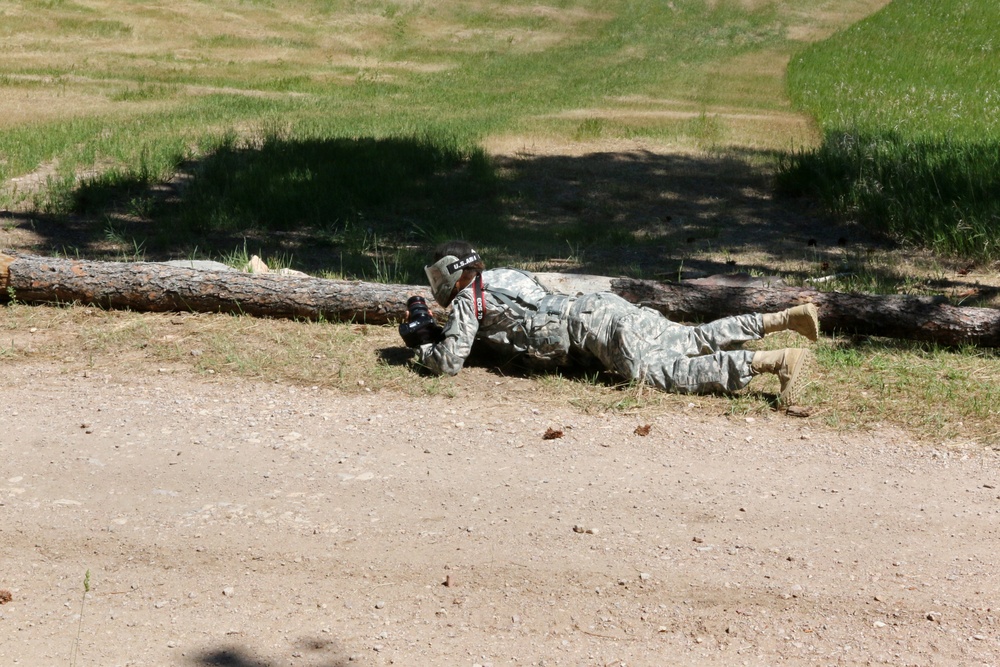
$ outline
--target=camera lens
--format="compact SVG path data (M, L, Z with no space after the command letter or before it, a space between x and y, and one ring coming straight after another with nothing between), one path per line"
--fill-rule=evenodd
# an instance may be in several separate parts
M409 318L411 321L425 317L430 317L430 313L424 298L420 296L411 296L407 301L407 309L409 313Z

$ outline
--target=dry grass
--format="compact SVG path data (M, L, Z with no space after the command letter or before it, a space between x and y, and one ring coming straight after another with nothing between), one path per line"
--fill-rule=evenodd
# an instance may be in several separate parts
M657 277L742 270L811 276L847 269L899 278L900 290L920 289L935 275L956 289L998 282L996 270L978 272L926 255L881 254L870 241L769 199L767 168L747 170L767 150L815 144L819 136L805 117L790 111L784 88L785 51L768 49L688 67L659 92L615 96L526 121L522 132L507 130L482 141L525 186L545 194L510 216L531 227L581 218L598 230L613 226L630 236L619 257L567 241L566 258L547 256L540 269L628 268L640 252L652 255ZM221 91L278 98L313 94L270 89L255 78L255 71L293 75L319 88L355 85L361 79L406 83L413 75L447 71L467 57L497 50L532 54L575 41L588 25L607 19L596 2L574 11L537 4L364 2L324 14L319 3L206 3L183 0L169 4L128 3L128 21L117 21L122 6L113 0L46 3L46 12L35 12L36 3L0 1L0 73L0 128L81 116L107 116L168 108ZM570 403L585 411L675 411L689 408L738 418L770 416L777 382L762 377L734 398L673 396L641 387L616 386L604 377L508 377L474 366L455 378L428 378L411 369L394 328L266 320L221 315L141 314L85 308L30 307L7 305L0 329L0 354L7 363L53 362L63 372L165 372L335 388L344 392L399 391L418 396L492 390L500 401L512 386L542 401ZM1000 365L994 353L944 351L880 342L825 339L818 347L821 371L811 391L815 419L841 429L865 429L879 423L903 424L924 438L995 445ZM787 23L789 39L817 39L885 5L887 0L847 0L832 10L827 0L770 3ZM3 243L30 248L37 242L27 225L0 230ZM235 124L241 136L260 131L255 124ZM393 43L410 45L403 54L387 47ZM490 12L514 21L490 23ZM837 245L843 233L851 243Z
M376 72L384 79L394 72L438 72L451 68L447 53L458 55L484 52L500 47L513 52L536 52L573 39L581 23L604 18L586 9L558 10L542 6L519 5L500 8L500 15L535 18L540 25L525 28L468 25L478 15L488 16L497 9L488 3L445 4L431 11L419 3L360 2L334 11L321 11L321 3L206 3L181 0L167 5L103 2L81 1L46 4L44 12L33 11L33 3L0 2L0 72L37 74L0 77L5 93L0 99L0 127L75 116L134 111L113 98L123 87L141 81L175 81L185 95L211 94L216 81L237 77L253 81L254 69L271 68L323 83L353 84L356 70ZM424 48L424 60L416 60L412 48L406 59L388 58L379 51L402 29L412 32L411 42ZM48 73L85 71L87 77ZM114 20L125 11L128 20Z
M801 9L799 13L801 21L792 23L789 28L789 38L809 42L819 41L828 37L848 24L854 23L862 19L888 4L892 0L839 0L835 2L824 2L812 7Z
M10 73L0 77L0 128L83 115L128 114L180 105L194 96L208 95L221 89L255 91L258 83L286 75L311 82L319 87L354 85L358 79L405 82L412 73L446 71L469 57L492 53L538 53L584 39L593 26L611 19L596 2L566 8L528 3L436 3L432 8L421 3L358 2L334 9L322 3L207 3L183 0L167 5L80 1L44 4L44 11L37 11L36 3L0 2L0 72ZM661 134L671 144L703 147L711 144L783 149L816 143L816 136L804 117L788 113L783 71L789 52L756 51L725 62L692 63L668 88L684 92L680 105L653 100L643 103L608 99L594 117L612 116L621 121L619 131ZM825 15L820 0L805 2L741 3L749 9L770 5L792 32L819 36L885 4L885 0L854 0ZM159 99L124 99L147 81L174 87ZM690 134L691 115L707 118L715 130L696 141ZM563 126L543 127L545 133L567 131Z
M85 307L56 307L15 305L5 306L0 341L0 357L7 363L49 362L64 374L99 372L108 375L136 373L186 374L212 381L234 377L306 388L322 387L350 393L389 391L419 397L438 395L458 398L472 391L502 402L515 394L541 404L568 404L588 413L619 412L645 417L684 410L728 416L735 419L772 417L778 386L775 377L757 377L745 391L731 397L673 395L638 385L624 385L603 374L522 376L474 364L452 379L426 376L412 367L410 351L402 347L394 327L270 320L239 316L183 313L145 314ZM952 446L1000 446L996 416L1000 398L1000 356L990 351L951 351L887 341L858 341L825 337L814 347L819 362L806 396L811 421L842 431L867 430L887 425L897 426L930 443ZM761 347L776 348L803 344L790 333L769 338Z

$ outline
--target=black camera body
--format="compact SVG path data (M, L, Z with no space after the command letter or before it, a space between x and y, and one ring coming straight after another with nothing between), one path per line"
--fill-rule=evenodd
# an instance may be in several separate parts
M399 325L399 333L407 347L415 348L428 343L436 343L443 339L443 328L437 324L423 297L414 295L407 300L407 320Z

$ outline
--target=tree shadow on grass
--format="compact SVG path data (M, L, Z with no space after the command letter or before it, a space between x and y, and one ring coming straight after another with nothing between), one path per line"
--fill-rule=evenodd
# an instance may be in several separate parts
M833 272L851 261L853 255L865 255L874 246L885 247L885 242L851 225L836 223L801 200L774 198L771 185L774 154L753 151L729 152L721 155L668 153L637 150L626 152L599 152L575 156L553 155L519 155L506 160L524 195L508 219L509 235L521 238L548 238L587 273L593 267L607 267L604 275L630 275L643 278L672 279L741 272L766 275L791 272L800 277Z
M11 223L33 233L37 249L98 258L140 258L155 260L200 257L219 259L242 248L247 254L286 258L293 267L309 273L420 284L428 249L447 238L466 237L489 252L488 263L528 265L535 269L662 279L740 272L763 274L791 273L801 277L835 272L884 243L851 225L836 224L800 200L778 200L772 195L770 166L776 156L752 151L730 152L722 155L670 153L642 150L488 156L481 151L423 139L268 139L259 147L227 145L183 167L171 182L146 184L123 176L87 180L77 188L72 215L33 215Z

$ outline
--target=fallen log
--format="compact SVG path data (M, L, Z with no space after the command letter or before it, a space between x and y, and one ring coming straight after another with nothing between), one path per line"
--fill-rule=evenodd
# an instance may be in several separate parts
M279 275L205 270L148 262L119 263L19 255L0 255L0 302L12 297L24 303L77 303L152 312L181 311L237 313L257 316L383 324L401 320L406 313L405 302L410 295L419 294L433 304L432 296L426 287ZM677 321L706 321L745 312L773 312L804 302L814 302L820 309L821 330L828 333L839 332L935 342L947 346L971 344L983 347L1000 347L1000 309L955 307L942 297L854 294L784 286L730 286L658 282L629 279L611 279L610 289L629 301L654 308ZM564 291L576 292L570 276L559 285Z
M628 279L614 279L611 290L631 302L651 307L677 321L707 321L734 314L754 312L774 312L802 303L811 302L817 305L820 313L821 330L827 333L837 332L933 342L948 346L970 344L985 347L1000 347L1000 309L953 306L943 297L823 292L814 289L785 286L773 287L696 285Z
M181 311L234 313L281 318L322 319L377 324L401 320L406 311L406 300L410 294L421 294L431 303L432 295L427 288L421 287L279 275L193 269L152 262L106 262L18 255L0 255L0 299L14 298L23 303L80 303L108 308L155 312Z

